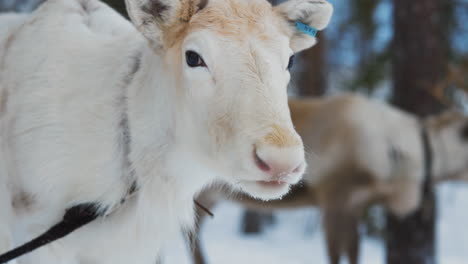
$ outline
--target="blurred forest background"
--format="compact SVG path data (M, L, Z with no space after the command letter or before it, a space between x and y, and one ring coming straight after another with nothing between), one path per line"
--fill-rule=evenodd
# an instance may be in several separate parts
M301 96L322 96L347 91L362 93L372 97L387 101L405 110L423 117L437 113L444 109L456 108L464 112L468 107L468 8L468 0L330 0L335 8L335 14L329 27L318 35L319 45L298 55L294 67L291 93ZM436 263L434 249L436 243L434 233L437 217L434 190L427 190L422 209L404 221L397 220L392 215L385 216L382 210L373 209L367 214L365 234L386 241L387 263L424 264ZM23 12L31 11L40 4L42 0L0 0L0 12L16 11ZM262 224L265 217L253 212L247 212L244 216L244 231L253 233L262 231ZM123 0L105 0L123 14L126 14ZM408 249L424 251L424 258L405 253ZM416 238L408 238L405 234L414 233L415 228L422 230ZM392 258L393 252L398 252L398 259ZM269 0L275 4L283 2L279 0ZM432 217L427 218L421 216L429 213ZM271 221L272 216L267 216L267 222Z

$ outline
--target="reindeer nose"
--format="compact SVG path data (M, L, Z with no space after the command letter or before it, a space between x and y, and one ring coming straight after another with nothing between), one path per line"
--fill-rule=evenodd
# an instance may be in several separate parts
M255 163L260 170L268 174L274 178L274 180L279 180L284 179L293 174L302 173L305 168L304 153L302 146L281 147L273 146L263 146L261 147L256 147L254 155Z

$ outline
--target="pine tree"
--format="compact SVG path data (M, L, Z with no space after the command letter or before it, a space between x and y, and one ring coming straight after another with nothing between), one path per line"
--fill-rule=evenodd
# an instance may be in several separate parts
M443 105L434 97L432 89L443 80L447 63L445 58L441 27L441 10L442 0L394 0L394 39L392 56L393 64L393 76L394 84L393 103L404 110L414 113L421 117L425 117L429 115L438 113L443 109ZM424 188L423 202L417 211L402 219L389 214L387 218L387 264L409 263L414 264L435 264L435 223L436 219L435 194L432 188Z

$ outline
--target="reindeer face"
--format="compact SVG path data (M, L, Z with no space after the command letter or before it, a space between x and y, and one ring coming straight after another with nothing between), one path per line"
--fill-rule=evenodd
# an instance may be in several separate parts
M176 73L177 93L181 95L187 115L185 119L197 123L196 140L212 162L211 166L222 179L254 196L265 199L275 198L286 193L290 185L298 182L306 167L302 142L292 125L287 100L287 86L290 79L289 71L294 53L315 44L315 38L296 30L294 22L298 21L322 30L329 21L332 11L331 5L324 1L294 0L273 8L266 0L234 0L178 1L149 0L140 4L143 8L128 3L131 17L153 46L173 68L172 72Z

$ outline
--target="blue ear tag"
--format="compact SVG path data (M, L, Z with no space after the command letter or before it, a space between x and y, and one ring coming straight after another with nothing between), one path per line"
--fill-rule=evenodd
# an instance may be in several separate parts
M310 26L298 21L295 21L296 26L298 30L313 37L316 37L318 30Z

